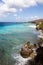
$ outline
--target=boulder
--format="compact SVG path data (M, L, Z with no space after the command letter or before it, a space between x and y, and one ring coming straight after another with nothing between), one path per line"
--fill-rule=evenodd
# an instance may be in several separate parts
M24 58L28 58L29 57L34 58L34 57L36 53L35 51L37 47L36 44L31 44L28 42L21 48L20 55Z
M38 49L37 47L37 51L36 49L37 55L33 58L35 59L28 60L26 64L24 65L43 65L43 47L39 47Z

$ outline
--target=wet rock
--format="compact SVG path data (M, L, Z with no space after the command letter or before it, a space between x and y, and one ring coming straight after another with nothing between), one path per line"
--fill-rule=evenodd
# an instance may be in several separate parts
M28 58L29 57L34 58L34 57L36 54L35 49L36 51L37 45L35 44L30 44L30 42L28 42L21 48L20 55L24 58Z
M43 65L43 39L39 39L41 40L36 44L38 45L29 43L28 44L26 43L21 49L20 53L23 58L27 58L31 57L32 58L28 61L27 62L25 65Z
M43 65L43 47L41 47L36 50L37 54L37 55L34 60L35 65Z
M39 47L43 47L43 39L41 37L38 41L38 45Z
M26 50L22 49L20 53L23 58L28 58L33 51L34 50L28 49L30 50Z
M43 47L40 47L36 50L37 54L34 58L35 59L30 60L29 59L25 65L43 65Z

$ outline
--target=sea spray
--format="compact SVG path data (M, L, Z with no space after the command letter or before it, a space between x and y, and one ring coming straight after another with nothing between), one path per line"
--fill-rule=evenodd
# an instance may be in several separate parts
M24 58L20 56L22 55L18 54L15 54L11 56L13 56L13 57L16 61L17 62L13 65L24 65L28 62L27 61L31 59L32 58Z

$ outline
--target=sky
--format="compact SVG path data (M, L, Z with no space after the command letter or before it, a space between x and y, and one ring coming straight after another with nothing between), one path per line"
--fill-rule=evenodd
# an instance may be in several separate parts
M42 19L43 17L43 0L0 0L0 22L25 22L37 19Z

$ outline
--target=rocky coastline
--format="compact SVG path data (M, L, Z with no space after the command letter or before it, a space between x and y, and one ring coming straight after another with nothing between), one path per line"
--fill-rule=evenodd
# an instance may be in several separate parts
M26 65L43 65L43 22L38 22L40 23L36 24L36 30L39 31L39 35L38 36L39 40L38 40L37 44L33 44L29 42L25 43L25 45L23 45L22 49L21 47L20 55L24 58L32 58L28 61L27 61Z

